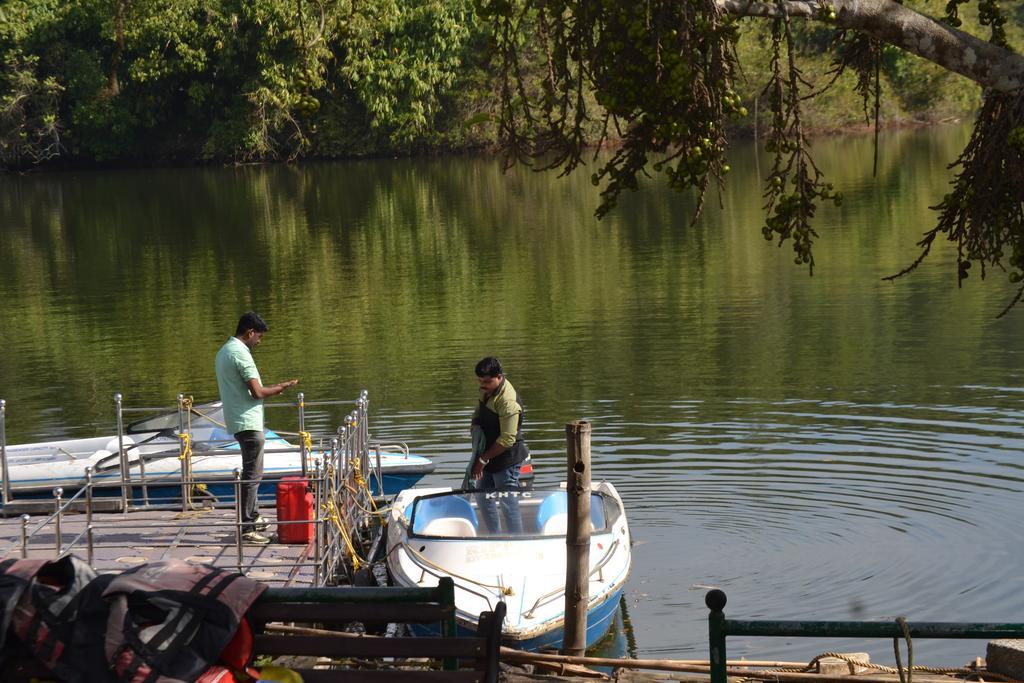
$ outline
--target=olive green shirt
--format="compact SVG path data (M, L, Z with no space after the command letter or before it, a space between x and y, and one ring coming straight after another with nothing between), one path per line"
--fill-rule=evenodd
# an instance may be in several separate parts
M236 337L231 337L217 352L215 364L217 380L224 413L224 418L227 431L232 434L247 430L264 431L264 411L262 399L255 399L249 391L248 382L252 379L261 379L249 348Z
M500 435L495 443L510 449L515 443L518 430L518 422L522 407L517 401L517 394L512 384L505 377L498 389L485 403L486 407L498 415L500 423ZM484 403L486 392L480 391L480 401ZM479 406L474 413L474 418L478 416Z

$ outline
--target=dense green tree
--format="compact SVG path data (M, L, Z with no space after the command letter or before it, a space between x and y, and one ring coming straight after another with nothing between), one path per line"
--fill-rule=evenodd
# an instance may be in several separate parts
M458 83L468 42L480 31L468 0L372 0L368 2L330 2L323 0L138 0L6 0L0 7L0 164L14 168L64 154L83 160L250 159L290 159L316 152L330 155L352 150L343 143L372 131L393 146L407 145L431 130L446 98ZM336 134L317 140L320 127ZM323 103L331 102L331 116L321 112ZM341 131L358 130L347 138Z
M0 167L14 167L44 161L60 153L61 127L58 108L62 87L58 79L41 68L39 55L32 50L31 40L34 35L44 32L48 21L57 13L58 3L0 4Z

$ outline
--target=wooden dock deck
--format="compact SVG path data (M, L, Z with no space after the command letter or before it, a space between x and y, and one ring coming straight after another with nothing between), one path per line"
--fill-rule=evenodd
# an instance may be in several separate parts
M275 524L276 517L274 508L263 507L261 513L271 525L267 533L273 541L266 545L241 545L241 556L236 541L234 508L212 508L185 512L172 510L135 510L127 514L120 512L94 512L92 516L93 536L93 566L102 573L119 572L142 563L173 558L188 562L208 564L242 571L249 577L280 587L300 587L314 585L313 544L276 544ZM27 546L27 558L50 559L59 557L56 523L45 524L47 517L32 516L25 527L32 535ZM61 516L61 551L87 558L86 514L69 512ZM22 517L2 517L0 521L0 560L22 557Z

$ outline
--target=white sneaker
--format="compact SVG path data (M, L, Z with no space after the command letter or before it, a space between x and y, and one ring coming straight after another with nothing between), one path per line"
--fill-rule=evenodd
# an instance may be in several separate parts
M246 544L259 545L270 544L270 538L256 531L251 531L242 534L242 542Z
M260 515L254 521L252 525L254 530L258 532L266 531L269 527L267 520Z

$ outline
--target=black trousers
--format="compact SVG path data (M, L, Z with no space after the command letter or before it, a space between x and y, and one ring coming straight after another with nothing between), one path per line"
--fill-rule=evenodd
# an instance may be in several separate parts
M258 510L258 490L263 474L265 437L263 432L254 430L245 430L233 434L240 445L242 460L241 480L241 498L237 503L241 509L242 533L256 530L253 524L259 515Z

